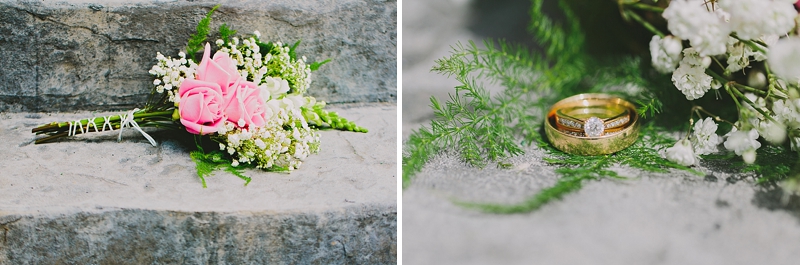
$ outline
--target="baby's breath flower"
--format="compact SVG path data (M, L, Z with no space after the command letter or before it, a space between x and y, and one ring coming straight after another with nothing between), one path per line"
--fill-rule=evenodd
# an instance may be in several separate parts
M691 142L694 150L697 155L705 155L717 152L717 146L722 142L722 138L718 135L716 133L718 126L712 118L708 117L703 120L698 121L694 126Z
M725 148L736 153L736 155L741 155L745 163L752 164L755 160L756 155L755 150L760 148L761 144L757 140L759 136L757 129L752 129L748 131L738 131L735 126L732 131L726 135L727 139L724 143Z
M699 160L693 151L691 143L688 139L682 139L673 146L661 152L661 156L671 161L684 166L690 166L698 164Z
M672 80L676 87L686 96L687 100L693 100L702 97L711 87L711 77L704 73L704 69L686 65L682 65L673 73Z
M656 70L662 73L670 73L674 71L680 61L681 57L682 45L680 40L672 36L667 36L662 39L659 35L654 35L651 40L650 44L650 48L652 64Z
M725 53L726 43L730 31L729 27L725 21L726 16L721 9L714 9L715 5L703 0L675 0L670 2L669 6L665 9L662 15L668 22L668 29L676 36L682 39L689 40L691 45L703 56L716 55Z

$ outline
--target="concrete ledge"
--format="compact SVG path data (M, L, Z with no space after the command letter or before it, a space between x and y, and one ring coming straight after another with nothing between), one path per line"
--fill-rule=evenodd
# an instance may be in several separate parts
M129 131L123 133L123 142L116 142L116 132L91 134L52 144L34 145L30 128L46 122L98 115L94 113L48 114L30 113L0 113L0 149L2 153L0 182L0 263L19 264L34 263L90 263L137 264L146 263L369 264L387 264L396 262L396 196L397 192L396 159L396 104L370 104L366 105L336 105L329 108L371 130L366 134L323 130L321 152L309 157L299 170L286 174L250 170L245 173L254 179L246 188L242 180L226 172L218 172L208 179L208 189L202 189L188 154L188 146L171 134L152 132L160 146L152 148L142 136Z
M87 1L77 0L52 2L0 0L0 56L7 62L0 74L0 111L118 110L135 107L144 102L152 87L151 78L147 72L155 62L156 51L173 56L185 47L187 38L195 31L196 24L213 5L222 4L215 14L211 26L216 28L224 22L245 35L259 29L265 39L291 42L303 40L298 52L313 61L331 58L332 62L315 72L309 94L332 103L357 102L394 102L396 98L396 1L335 0L320 4L316 1L275 0L271 1L156 1Z

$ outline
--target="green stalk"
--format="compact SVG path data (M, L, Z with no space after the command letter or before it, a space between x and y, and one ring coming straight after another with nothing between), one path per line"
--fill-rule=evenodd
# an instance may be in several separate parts
M647 29L653 33L663 38L665 37L665 34L663 33L654 26L639 16L639 15L632 11L627 9L623 11L623 12L641 24Z
M655 12L659 13L663 13L665 9L660 7L650 5L639 2L635 2L637 3L632 3L624 4L624 7L632 8L647 11Z
M760 46L751 40L745 40L740 38L734 33L733 32L730 36L745 44L749 46L754 50L767 54L767 52L766 48Z

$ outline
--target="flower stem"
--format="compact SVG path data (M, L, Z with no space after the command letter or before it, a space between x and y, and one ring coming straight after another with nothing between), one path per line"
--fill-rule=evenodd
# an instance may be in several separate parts
M653 33L661 37L661 38L665 37L665 34L663 33L654 26L642 18L637 14L634 12L630 10L627 9L623 11L624 13L638 22L647 29Z
M764 47L762 47L751 40L746 40L739 38L737 34L733 33L729 35L730 36L745 44L749 46L754 50L758 51L762 53L767 54L767 49Z
M665 9L660 7L650 5L639 2L635 2L637 3L632 3L624 4L624 8L625 7L642 10L647 11L655 12L659 13L663 13Z
M35 140L35 144L45 143L63 137L70 136L70 130L72 129L74 135L91 132L89 128L95 128L96 133L98 128L103 128L99 131L104 131L105 118L101 116L95 118L83 119L67 122L55 122L43 125L32 129L32 133L38 134L45 134L49 136ZM134 113L133 119L136 120L140 127L163 127L172 128L172 117L173 109L170 110L151 112L142 111ZM120 115L109 115L108 118L109 123L113 129L119 129L121 125L121 119ZM81 126L77 128L71 128L70 122L74 126L78 122ZM93 123L98 127L90 126Z

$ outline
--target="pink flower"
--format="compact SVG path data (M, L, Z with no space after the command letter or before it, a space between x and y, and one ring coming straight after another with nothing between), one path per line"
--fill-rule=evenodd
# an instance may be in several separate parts
M210 44L206 43L203 56L200 63L197 68L196 73L196 79L199 80L217 83L222 90L223 97L226 99L226 102L230 100L228 88L241 77L237 69L236 63L232 60L228 54L223 52L216 52L212 60L210 56Z
M249 127L247 128L261 127L265 125L267 120L266 103L266 95L262 95L262 90L257 87L255 83L248 82L241 78L229 88L231 99L225 109L227 120L232 122L241 128Z
M208 89L212 83L219 93L220 98L213 100L213 108L205 109L197 105L204 106L211 103L197 99L189 99L196 101L186 108L187 114L194 118L199 118L198 114L188 113L192 111L217 111L219 115L206 115L213 118L212 127L196 127L203 129L202 134L216 132L221 123L218 119L231 121L240 128L246 128L261 127L265 125L267 116L265 111L268 94L262 92L255 83L246 81L238 72L236 63L226 52L216 52L212 60L210 56L210 45L206 43L204 54L196 72L196 79L188 84L192 86L202 84ZM181 96L180 113L182 117L182 121L189 131L196 134L200 130L185 124L209 122L205 119L188 119L184 123L183 94L184 84L189 80L185 80L181 87ZM211 95L210 91L204 94Z
M182 82L179 91L180 99L179 110L181 123L185 126L188 132L194 134L208 134L217 132L225 120L223 100L221 88L218 84L199 80L187 79Z

